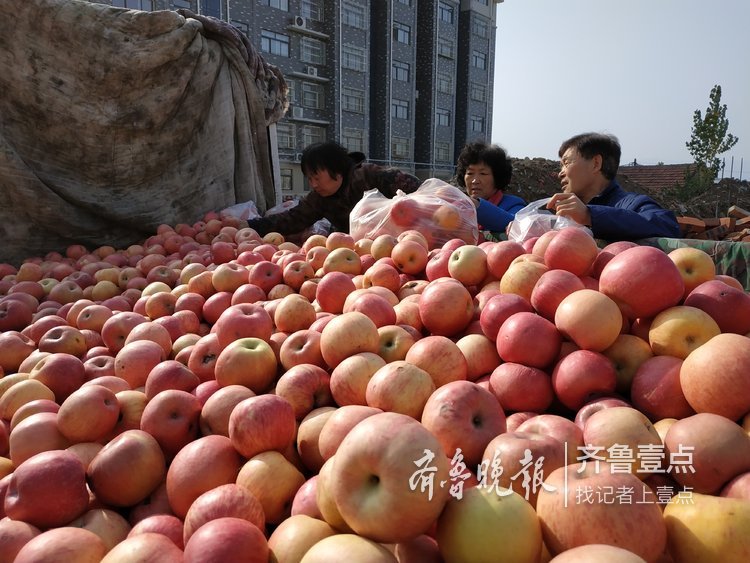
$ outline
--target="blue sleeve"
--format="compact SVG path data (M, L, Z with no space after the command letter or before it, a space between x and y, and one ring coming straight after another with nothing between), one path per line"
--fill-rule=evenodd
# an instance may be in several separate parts
M485 200L481 199L477 210L477 217L478 223L485 230L500 232L504 232L507 226L514 218L516 212L524 207L522 200L518 206L511 207L510 211L503 209L492 204Z
M640 196L629 201L627 207L612 207L600 205L589 205L593 233L594 237L609 240L633 240L650 237L662 237L679 238L681 234L679 226L673 212L660 207L657 203L647 197Z
M477 210L477 221L485 231L490 231L503 232L515 215L497 207L486 200L480 198Z

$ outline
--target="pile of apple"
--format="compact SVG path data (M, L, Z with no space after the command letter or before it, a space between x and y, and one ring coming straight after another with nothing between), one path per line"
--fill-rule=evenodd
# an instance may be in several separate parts
M750 296L736 279L716 274L711 256L694 248L669 252L619 241L602 249L581 229L567 228L524 242L486 242L476 246L455 238L433 249L417 230L356 240L350 234L311 235L300 247L275 233L262 237L237 219L210 214L194 225L162 226L142 244L123 249L74 247L14 266L0 264L0 556L0 561L190 561L515 562L750 562Z

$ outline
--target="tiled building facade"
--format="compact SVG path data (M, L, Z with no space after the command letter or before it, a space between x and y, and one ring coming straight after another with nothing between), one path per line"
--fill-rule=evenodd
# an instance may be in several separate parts
M131 9L152 10L185 8L231 22L261 50L265 59L280 68L290 88L290 109L276 127L282 198L301 194L307 189L298 164L302 150L311 143L334 139L353 151L362 151L371 162L390 164L424 177L451 178L458 153L466 141L491 138L493 79L496 27L496 4L504 0L102 0L98 2Z

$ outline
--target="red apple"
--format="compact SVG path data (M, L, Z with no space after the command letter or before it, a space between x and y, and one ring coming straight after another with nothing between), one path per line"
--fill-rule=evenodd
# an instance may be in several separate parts
M328 312L336 314L343 312L343 309L347 296L355 290L354 283L349 275L342 272L330 272L322 276L317 285L316 294L316 298L322 310Z
M536 505L537 496L541 488L544 478L555 470L566 465L565 449L563 443L552 436L538 433L517 431L499 434L489 441L481 456L481 462L487 468L496 466L501 472L497 485L514 491L525 498L532 506Z
M579 348L599 352L605 350L614 343L621 331L623 322L622 315L615 301L600 292L589 289L581 289L570 294L560 302L555 314L554 321L557 328L564 337L574 342Z
M568 408L574 410L578 409L589 400L599 395L605 395L614 392L617 382L616 373L613 365L607 357L600 353L588 350L575 350L560 360L555 366L552 373L552 386L559 401Z
M203 437L189 443L176 454L169 467L166 478L167 496L174 514L184 520L192 503L205 492L225 484L234 483L243 462L227 436L214 435Z
M542 527L545 544L553 556L580 545L601 543L623 547L639 555L647 561L656 561L665 549L667 537L666 526L659 507L650 490L633 474L613 472L605 465L599 469L591 462L584 467L576 464L558 468L549 474L545 480L546 487L539 491L536 508ZM632 490L632 503L619 502L605 493L609 491ZM593 491L583 502L580 498L581 491ZM595 491L605 491L601 495Z
M237 451L246 458L250 458L258 453L269 450L275 450L282 451L293 443L296 430L296 421L293 407L284 399L274 395L266 394L242 400L232 411L229 421L229 437Z
M145 383L144 392L149 400L155 397L159 392L170 389L180 390L189 392L196 388L200 382L199 378L185 365L175 360L166 360L156 365L149 373Z
M750 470L750 437L738 424L720 415L709 413L699 413L674 422L667 431L664 441L667 471L680 485L690 488L697 493L710 494L718 494L723 486L737 476Z
M186 391L175 389L167 389L156 394L145 406L141 420L141 430L149 433L156 439L165 455L170 459L185 446L197 438L199 431L199 418L202 406L196 396Z
M286 400L292 407L297 420L301 420L314 409L323 406L330 406L333 402L330 387L330 377L326 371L317 365L309 364L299 364L290 368L278 379L275 389L276 395Z
M378 542L393 543L406 540L425 532L436 521L448 498L448 489L439 487L440 480L448 480L449 461L440 443L425 427L410 417L396 413L382 413L367 418L354 427L343 440L333 459L330 487L336 505L345 522L357 533ZM429 466L436 486L423 489L419 471L421 465Z
M677 304L682 300L684 292L684 283L679 270L667 254L657 248L646 246L640 246L624 250L609 261L603 269L599 279L600 291L614 300L621 308L625 316L632 320L641 317L651 317L663 310ZM658 284L653 283L655 279L659 280Z
M422 424L434 434L447 454L453 456L460 449L466 464L471 467L479 465L485 448L492 438L506 431L505 415L501 406L493 395L476 384L469 381L453 381L444 385L432 393L424 407L421 419Z
M531 298L531 305L538 313L547 319L554 322L555 314L559 305L567 296L576 291L584 289L584 285L580 278L574 274L566 270L560 269L554 269L546 272L541 276L532 291Z
M447 278L441 278L430 283L421 294L419 302L419 313L425 328L433 335L446 336L453 336L464 330L474 316L474 306L472 297L468 290L458 281Z
M506 411L528 411L540 414L546 412L552 403L554 396L550 375L540 369L510 362L506 362L498 366L490 375L489 388Z
M239 385L230 385L217 389L203 404L199 421L200 425L201 433L205 436L216 434L228 437L228 432L229 418L234 407L243 400L255 396L255 393L246 387Z
M551 269L560 269L568 271L578 276L587 275L591 269L599 250L595 240L586 230L572 226L561 228L550 241L543 254L545 264Z
M339 406L350 405L367 405L365 396L367 385L372 375L386 363L382 357L372 352L364 352L350 356L337 365L331 373L329 386L333 397Z
M344 438L359 423L366 418L384 412L378 408L362 405L345 405L335 410L327 419L319 434L318 445L320 455L322 460L326 461L333 457Z
M721 415L731 420L738 420L750 411L750 372L745 368L750 360L750 338L730 333L724 333L716 336L689 354L680 368L680 385L687 401L693 409L700 413L713 413Z
M333 369L346 358L355 354L366 352L378 353L379 347L379 337L375 323L362 313L354 311L336 316L325 326L321 334L321 340L320 344L323 357L329 367Z
M542 369L547 367L554 362L559 353L561 344L561 336L553 323L538 315L528 312L520 312L512 315L503 323L497 335L497 350L502 360Z
M698 285L685 298L684 305L701 309L713 318L723 333L735 333L745 335L750 332L750 295L744 291L730 286L719 280L711 280Z
M60 432L73 443L88 442L96 442L108 436L114 428L120 414L120 406L114 392L106 387L98 385L88 385L79 388L68 396L61 404L58 413L57 422Z
M408 362L400 360L388 363L376 371L369 380L365 395L367 405L384 411L401 413L419 420L422 414L424 406L430 396L435 390L435 385L429 373Z
M20 549L15 559L17 563L31 563L39 561L46 561L63 560L82 562L102 561L107 552L107 548L101 538L93 532L85 528L75 527L71 525L48 530L34 537Z
M148 497L164 479L166 475L166 464L164 455L156 439L146 432L139 430L126 430L106 444L91 462L86 472L89 486L98 500L113 506L127 507L132 506Z
M196 531L185 544L184 557L184 563L222 563L236 558L239 552L243 554L243 561L250 563L267 563L269 556L268 543L262 531L254 524L244 519L231 517L221 517L207 522Z

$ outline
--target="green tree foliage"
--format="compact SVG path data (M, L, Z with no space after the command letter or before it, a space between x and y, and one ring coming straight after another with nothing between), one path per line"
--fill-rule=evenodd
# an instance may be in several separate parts
M729 150L738 142L738 138L728 132L729 121L726 116L727 106L721 103L721 85L715 85L712 89L710 95L710 102L703 116L700 110L696 110L693 115L693 126L690 140L686 145L697 166L695 171L691 178L685 179L695 187L705 187L711 184L718 173L720 168L720 162L719 155Z

